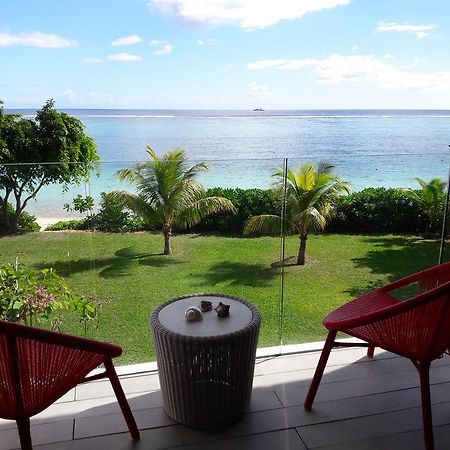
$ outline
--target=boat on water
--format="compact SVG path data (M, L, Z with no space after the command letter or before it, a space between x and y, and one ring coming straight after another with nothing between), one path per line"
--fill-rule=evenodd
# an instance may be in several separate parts
M264 109L260 108L256 108L252 111L257 112L264 111Z

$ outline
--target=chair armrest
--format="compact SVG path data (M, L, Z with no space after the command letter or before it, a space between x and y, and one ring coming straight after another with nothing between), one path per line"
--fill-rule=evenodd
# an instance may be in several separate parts
M360 316L339 321L335 321L332 325L332 329L340 330L358 327L367 325L399 315L417 308L426 303L431 302L440 298L445 294L450 295L450 281L435 288L404 301L399 301L394 304ZM384 295L388 295L382 287L378 291L384 292Z
M429 275L434 273L432 272L443 272L446 270L450 271L450 262L443 264L426 269L411 275L409 275L398 280L392 282L380 288L384 291L388 292L399 288L416 282L425 279Z
M25 339L29 339L41 342L55 345L83 350L95 353L103 354L112 358L122 355L122 347L108 343L80 337L57 332L25 325L0 320L0 334L4 334L18 338Z
M423 272L417 272L419 273L412 274L387 284L379 288L381 290L387 292L403 287L407 285L412 284L422 279L424 275Z

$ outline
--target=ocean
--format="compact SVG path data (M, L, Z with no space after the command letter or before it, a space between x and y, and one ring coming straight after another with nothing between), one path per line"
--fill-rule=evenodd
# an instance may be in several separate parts
M38 216L65 216L62 203L69 202L78 193L88 193L98 200L101 191L130 188L116 181L114 174L118 168L127 167L146 159L147 144L160 154L171 148L184 147L191 162L207 161L212 168L200 179L205 186L269 188L273 182L272 173L283 166L283 159L287 157L290 168L304 162L327 161L335 166L336 173L351 183L353 191L371 186L400 187L417 187L416 176L428 180L434 177L447 179L449 170L450 110L325 110L253 111L123 110L74 109L64 111L78 118L85 124L87 133L96 141L102 162L99 173L85 186L72 187L62 194L59 186L46 187L28 209ZM30 117L34 117L35 110L9 110Z

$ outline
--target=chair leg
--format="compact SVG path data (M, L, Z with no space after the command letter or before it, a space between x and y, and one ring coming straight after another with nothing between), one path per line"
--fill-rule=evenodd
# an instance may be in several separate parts
M32 450L32 445L30 429L30 419L28 418L17 418L16 421L22 450Z
M140 437L140 434L138 429L133 415L127 400L124 393L111 359L104 362L106 373L109 378L125 420L127 424L130 433L134 441L139 441Z
M369 358L373 358L374 354L375 347L370 345L369 344L367 351L367 357Z
M429 379L429 374L430 362L424 363L418 363L416 367L417 367L420 375L421 391L422 410L423 422L423 427L425 446L425 450L433 450L434 448L433 428L432 423L432 416Z
M331 350L334 346L334 342L337 332L335 331L329 331L325 344L323 349L313 378L309 389L305 399L304 406L307 411L311 410L312 406L327 363Z

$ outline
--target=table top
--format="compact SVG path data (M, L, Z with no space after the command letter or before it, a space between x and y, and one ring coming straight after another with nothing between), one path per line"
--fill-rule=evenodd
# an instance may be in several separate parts
M163 327L175 333L182 335L196 337L218 336L236 332L241 330L250 324L253 318L252 310L244 303L236 299L218 295L202 295L197 296L193 296L182 298L171 303L162 308L158 315L158 320ZM200 307L200 302L203 300L211 301L213 306L213 310L202 313L202 320L194 322L187 321L185 317L185 310L192 306ZM220 319L214 309L220 301L230 306L229 316Z

